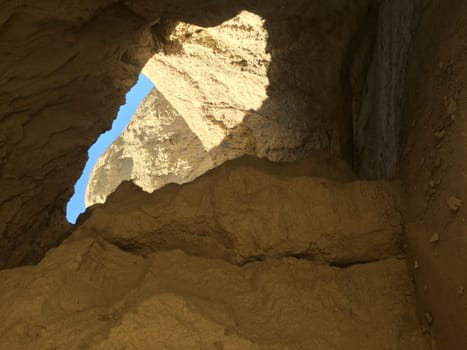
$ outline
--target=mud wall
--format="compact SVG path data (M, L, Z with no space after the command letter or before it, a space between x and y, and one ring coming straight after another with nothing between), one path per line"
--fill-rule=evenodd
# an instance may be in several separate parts
M405 141L401 173L406 185L408 209L406 217L406 227L411 255L410 265L416 285L419 307L419 314L427 327L433 327L433 338L437 349L467 349L467 299L465 289L467 285L467 234L465 221L467 214L464 202L467 197L466 171L467 167L467 68L465 63L467 58L467 4L463 1L423 1L419 10L420 24L415 30L409 61L405 101L403 109L403 133Z

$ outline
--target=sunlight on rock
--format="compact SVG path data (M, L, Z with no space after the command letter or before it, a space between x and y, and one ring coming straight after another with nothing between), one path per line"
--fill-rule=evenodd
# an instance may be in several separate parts
M105 202L107 196L115 190L122 181L131 180L145 191L151 192L169 183L185 183L193 180L210 169L228 160L247 154L255 154L258 149L265 148L260 135L265 129L272 130L267 141L284 146L284 142L277 137L270 137L271 133L277 135L282 127L254 111L260 108L267 97L267 87L269 83L267 72L271 58L266 52L267 36L263 19L257 15L244 11L236 17L216 27L204 29L200 27L183 23L178 24L171 37L172 42L169 47L174 48L153 56L142 72L151 79L156 87L143 101L124 132L100 158L95 166L86 190L86 206ZM250 125L242 125L245 118L249 118Z
M219 145L234 127L241 123L248 111L259 109L267 96L267 87L269 83L267 72L271 59L270 54L266 53L268 35L262 18L255 14L243 11L236 17L216 27L204 28L183 23L178 24L171 37L173 50L168 52L155 55L148 63L143 71L154 83L172 105L183 117L191 128L198 136L208 152Z

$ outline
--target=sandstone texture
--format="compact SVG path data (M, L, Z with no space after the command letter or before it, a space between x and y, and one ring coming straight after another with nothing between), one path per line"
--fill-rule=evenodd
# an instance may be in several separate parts
M197 26L181 23L176 26L170 36L171 44L168 49L155 55L146 65L143 71L179 113L201 141L206 150L219 153L218 158L230 159L235 156L223 155L222 152L251 153L256 148L261 148L261 155L265 155L264 149L284 148L284 140L294 143L295 135L286 135L290 131L282 125L275 123L273 115L261 115L256 113L268 97L267 92L269 81L267 74L271 61L271 53L267 53L268 35L263 18L250 12L243 11L238 16L213 28L202 28ZM285 149L283 157L289 156ZM289 115L288 121L295 117ZM235 144L241 140L243 145ZM251 144L248 150L248 138ZM222 150L215 151L216 147ZM282 124L287 124L285 119ZM296 133L303 131L298 129Z
M232 263L239 264L264 257L305 256L313 260L343 266L357 262L375 261L392 256L400 251L402 238L402 228L397 187L393 184L362 182L339 182L312 176L314 167L324 173L327 169L318 162L304 161L295 165L277 164L246 157L235 160L218 167L191 183L182 186L171 184L150 195L128 182L120 187L118 191L109 197L105 205L92 208L88 218L78 225L75 235L84 236L98 235L123 248L143 254L161 249L180 248L191 254L224 259ZM345 181L351 172L343 166L340 173L334 168L334 178Z
M305 260L290 258L251 263L240 268L223 261L190 256L178 250L154 253L144 258L125 252L102 240L88 238L66 243L50 252L38 266L2 271L0 292L0 349L20 349L225 349L356 349L427 350L427 343L418 326L413 307L413 292L404 261L394 259L342 269L315 265Z
M103 204L94 206L79 221L75 230L58 248L52 249L38 265L0 271L0 349L7 349L239 349L304 350L308 349L429 350L429 338L416 319L414 291L407 272L407 263L401 250L402 227L398 184L357 181L345 163L316 152L315 157L294 163L277 163L246 156L229 161L185 185L170 184L150 194L125 181Z
M169 183L184 183L192 180L213 167L214 163L198 137L190 128L186 122L158 90L154 89L143 101L126 129L118 139L107 149L97 162L90 177L86 191L86 207L98 203L104 203L108 195L114 191L122 181L130 180L147 192L151 192Z
M69 234L71 228L65 220L65 206L73 190L73 186L84 166L89 146L104 130L109 128L128 89L133 85L142 66L153 53L154 40L144 21L124 5L106 1L57 1L48 0L31 3L20 1L2 1L0 20L0 46L2 53L0 60L0 102L3 107L0 116L0 268L37 262L45 252Z

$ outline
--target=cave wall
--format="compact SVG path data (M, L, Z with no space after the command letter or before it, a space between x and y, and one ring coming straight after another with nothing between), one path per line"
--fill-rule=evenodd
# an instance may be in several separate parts
M166 26L158 23L163 8L154 9L149 17L140 16L138 3L127 6L121 2L109 1L48 1L33 4L22 1L2 1L0 42L3 54L0 60L2 75L0 94L3 107L0 118L0 178L0 268L37 262L47 250L69 234L70 227L65 218L65 206L73 191L73 186L85 165L87 149L102 132L109 128L126 93L135 82L142 67L157 49L162 47ZM214 4L206 2L206 7L193 3L186 3L184 9L190 13L202 13L207 25L215 17L231 16L236 12L221 2ZM162 7L170 7L174 17L183 14L178 3L159 2Z
M310 129L310 139L317 148L334 150L336 154L345 153L351 143L351 124L345 99L346 85L341 82L341 71L354 35L367 12L367 0L325 2L296 1L291 4L280 0L264 3L260 1L136 1L126 2L104 1L59 1L48 0L33 4L19 1L2 1L0 41L3 54L0 59L1 77L0 98L2 102L0 137L0 268L37 262L50 247L56 245L71 230L65 219L65 206L86 160L86 151L99 134L109 127L125 94L134 83L145 62L157 51L167 45L172 23L177 20L212 27L230 18L244 8L265 17L272 62L268 73L271 83L270 95L282 96L292 91L306 95L309 103L300 106L300 116ZM296 105L292 104L283 113L292 115L297 112ZM275 107L267 101L261 110Z
M467 214L465 204L467 197L466 171L467 167L467 68L466 64L467 58L467 3L463 1L448 1L433 0L422 2L419 11L420 21L414 32L413 44L409 57L406 94L403 106L402 128L405 142L401 166L401 176L406 184L407 202L408 208L405 219L411 257L409 265L416 285L420 316L428 327L433 326L433 337L436 349L467 349L467 298L465 290L467 283L467 235L465 219Z
M2 1L0 40L2 53L0 60L1 73L0 100L3 106L0 116L0 267L6 267L35 262L53 245L66 235L69 229L65 219L65 205L73 191L73 185L83 168L86 158L86 151L100 133L109 127L126 92L134 83L142 65L152 53L153 41L147 30L147 22L124 6L110 1L42 1L37 3Z

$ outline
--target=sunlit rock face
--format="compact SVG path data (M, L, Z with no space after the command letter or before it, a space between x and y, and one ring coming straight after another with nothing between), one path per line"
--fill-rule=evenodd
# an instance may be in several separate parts
M168 50L155 55L142 70L150 78L171 104L183 117L192 130L197 134L206 150L210 151L218 147L229 134L248 117L248 112L258 110L266 99L269 82L267 71L272 57L266 50L268 35L262 18L252 13L244 11L234 18L216 27L206 28L181 23L176 26L170 38L172 43ZM272 124L266 119L262 124Z
M272 50L265 19L256 14L244 10L235 17L215 27L204 28L184 23L177 24L173 29L164 50L156 54L146 65L143 71L153 82L158 90L147 97L124 133L101 158L96 165L87 189L86 206L101 202L124 180L131 180L146 191L151 192L170 182L181 183L191 181L209 169L231 159L247 154L276 161L294 161L309 156L314 149L325 149L339 153L340 141L334 137L334 150L329 138L338 135L337 130L327 132L312 124L320 121L321 116L314 108L325 108L331 119L337 116L332 112L342 101L342 96L337 96L333 102L323 107L324 100L313 106L310 94L321 94L325 89L336 90L339 80L332 81L321 73L337 76L340 66L339 56L330 58L327 67L320 71L312 68L313 76L318 83L311 85L309 92L302 91L303 87L284 84L275 68L271 67L272 53L289 61L293 51L295 59L304 58L311 40L320 35L320 27L300 36L292 46L277 50ZM331 44L309 52L310 56L327 55L336 50L335 41ZM284 19L285 23L294 26L291 19ZM302 84L303 77L297 78L296 83ZM303 74L309 74L309 67ZM324 11L317 6L316 11Z
M86 205L90 206L96 203L103 203L109 194L113 192L122 181L130 180L149 193L168 183L182 183L193 179L214 166L211 158L196 135L181 116L168 102L158 90L154 89L143 101L132 120L124 132L99 159L94 168L89 181L86 192Z
M124 133L102 156L94 168L87 190L86 206L104 202L106 197L124 180L130 180L149 193L170 182L181 183L190 181L215 166L244 154L257 154L257 148L286 148L285 142L291 142L277 125L259 114L245 116L247 112L257 110L267 97L267 71L270 61L270 55L266 53L267 33L264 27L264 20L252 13L244 12L217 27L207 29L182 23L177 26L170 37L174 42L166 52L157 55L150 60L143 71L158 87L144 100ZM251 126L242 125L244 118L257 119ZM285 150L282 157L291 157ZM262 136L269 133L269 139Z

